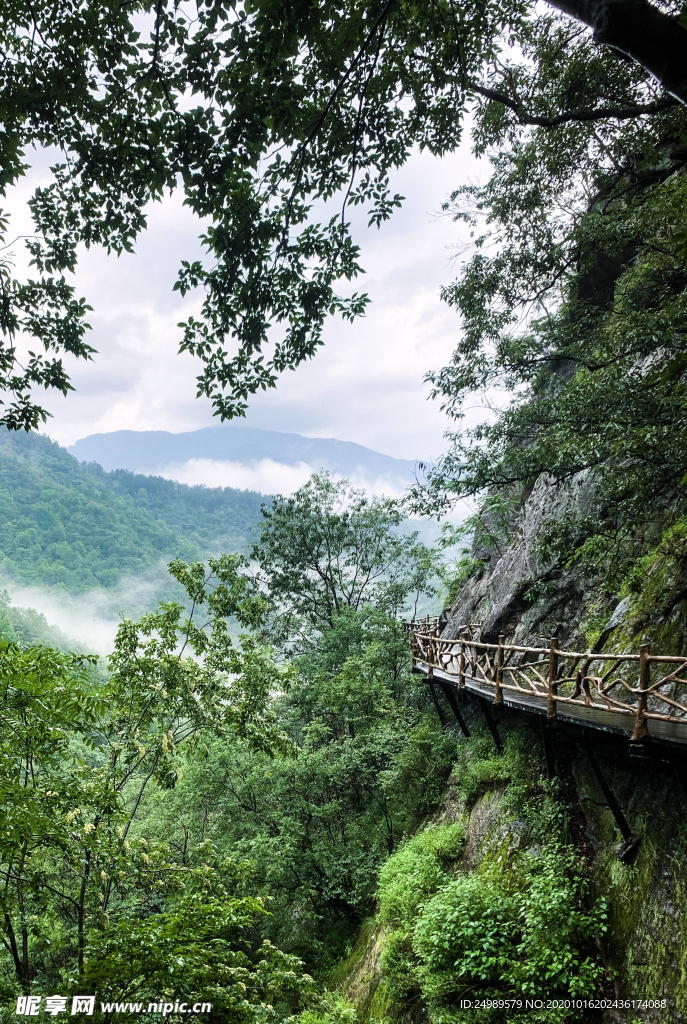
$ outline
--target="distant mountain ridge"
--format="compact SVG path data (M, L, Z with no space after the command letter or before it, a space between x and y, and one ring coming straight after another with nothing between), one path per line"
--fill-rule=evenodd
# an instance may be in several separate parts
M206 459L246 464L256 463L266 459L287 465L305 463L316 470L325 469L343 477L388 478L405 483L412 482L415 468L414 460L399 459L377 452L358 444L329 438L309 438L301 435L234 424L225 424L182 433L125 430L89 435L66 449L81 462L97 462L107 471L125 469L134 472L154 473L166 466L184 463L193 459Z

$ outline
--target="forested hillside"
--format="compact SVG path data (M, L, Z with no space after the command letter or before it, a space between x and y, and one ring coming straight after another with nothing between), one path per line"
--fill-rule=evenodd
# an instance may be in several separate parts
M128 472L105 473L97 464L83 465L51 439L32 433L12 434L4 430L0 435L0 571L6 579L33 586L62 586L74 594L97 586L110 587L125 576L140 574L176 556L197 557L225 550L245 550L252 525L257 519L264 498L254 492L186 486L159 478L139 476Z
M0 639L0 755L4 769L0 838L4 948L0 953L0 986L12 1003L24 993L95 991L99 1021L112 1019L111 1001L147 1006L149 999L208 1001L214 1019L241 1022L278 1020L295 1013L328 1012L324 984L373 905L378 871L391 852L441 801L455 746L436 718L427 691L411 677L400 611L421 592L431 592L436 559L413 535L398 534L403 516L394 501L366 497L323 475L265 511L256 529L250 562L238 554L209 560L208 566L173 561L170 575L185 592L191 619L174 603L121 626L106 675L95 677L91 659ZM227 622L238 622L242 637L231 638Z
M122 470L104 473L97 464L89 464L87 468L92 475L105 481L115 495L133 499L137 507L145 509L154 518L163 521L170 529L186 538L204 554L247 549L253 525L258 520L262 503L269 503L269 498L257 492L230 488L212 488L200 485L190 486L160 477L137 474Z

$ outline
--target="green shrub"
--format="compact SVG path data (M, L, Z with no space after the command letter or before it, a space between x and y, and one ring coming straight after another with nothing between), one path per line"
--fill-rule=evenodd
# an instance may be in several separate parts
M588 995L596 990L603 974L593 949L593 938L606 930L606 903L602 898L591 903L589 879L580 868L573 848L564 849L550 845L536 861L532 859L526 883L519 897L518 917L522 924L517 966L512 979L524 995L538 994L543 989L562 992L572 997Z
M385 941L380 960L380 969L391 995L398 1000L405 1000L411 992L417 991L420 987L416 958L414 954L411 931L402 928L398 928L389 934Z
M590 904L589 880L576 863L574 850L551 845L536 857L529 856L508 872L462 876L447 883L427 902L415 926L412 943L418 963L417 972L423 996L431 1006L451 1008L469 989L471 996L523 998L546 996L574 997L591 995L597 990L603 974L594 950L594 937L605 930L605 903L601 900Z
M458 759L453 769L453 774L457 780L461 794L466 805L471 805L480 794L500 783L509 783L507 794L508 803L514 810L531 791L534 772L539 770L539 758L533 755L532 735L530 730L520 728L506 731L500 726L505 751L500 755L496 751L492 737L482 731L474 733L468 741L461 742L458 748ZM539 743L538 739L533 742L537 751Z
M352 1003L336 992L326 992L322 1000L321 1005L316 1008L307 1009L294 1016L287 1018L290 1024L355 1024L357 1017L356 1010Z
M657 544L643 557L636 561L626 576L620 589L620 597L630 596L631 600L627 615L619 630L613 636L613 644L634 650L640 642L649 642L660 649L661 653L679 655L683 651L687 634L684 599L687 586L687 516L683 515L665 530Z
M528 803L531 836L542 843L538 854L517 854L484 862L481 874L454 874L465 836L462 824L429 827L407 842L382 868L378 890L381 920L394 928L385 940L380 966L389 994L400 1003L419 995L428 1006L433 1024L477 1023L472 1010L460 1010L460 998L498 998L588 997L597 992L604 973L596 953L594 939L605 931L606 910L604 900L592 900L589 879L578 862L575 850L565 842L564 815L557 800L547 800L544 805ZM492 759L479 758L472 747L473 780L487 777ZM568 1021L567 1010L535 1016L541 1024ZM515 771L521 752L512 746L510 764ZM483 1015L484 1024L503 1017L489 1012Z
M413 946L420 963L419 973L424 998L433 1004L442 1004L470 989L485 995L502 992L502 979L511 972L516 951L518 931L517 918L517 901L502 890L495 878L468 874L452 880L429 901L415 927Z
M380 917L383 922L397 924L412 924L422 903L450 879L447 869L451 862L459 857L465 841L465 829L461 822L451 824L431 826L409 840L387 860L379 873L378 896L380 903Z

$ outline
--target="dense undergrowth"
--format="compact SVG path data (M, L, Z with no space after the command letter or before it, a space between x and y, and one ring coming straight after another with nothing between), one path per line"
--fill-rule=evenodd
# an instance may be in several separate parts
M250 861L257 891L268 900L270 916L261 926L264 934L281 947L302 956L315 976L324 980L374 902L375 878L391 849L439 804L452 762L454 743L441 732L425 691L408 673L407 644L398 624L381 613L342 613L311 653L301 656L275 696L271 711L294 746L279 757L252 749L249 741L210 742L180 765L180 780L171 794L154 790L136 825L137 834L162 833L179 853L208 838L220 851Z
M379 920L387 930L381 960L381 976L391 1001L399 1010L420 998L428 1007L432 1022L500 1021L505 1018L503 1008L461 1009L461 1000L520 1000L522 1020L560 1021L578 1019L566 1009L545 1013L526 1009L526 1000L591 997L600 992L605 974L596 943L605 930L606 906L593 892L588 867L571 840L569 813L557 787L541 781L538 757L533 758L533 736L528 728L514 728L506 737L504 755L495 755L491 740L479 735L461 744L454 771L459 790L460 817L452 822L432 821L389 858L379 874ZM469 828L469 808L490 799L499 801L498 816L466 864L462 857Z

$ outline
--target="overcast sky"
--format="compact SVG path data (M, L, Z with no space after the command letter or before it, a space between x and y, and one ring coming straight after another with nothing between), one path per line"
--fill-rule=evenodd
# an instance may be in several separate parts
M277 389L253 398L246 422L254 426L353 441L396 457L433 459L443 451L442 435L448 424L436 402L428 402L424 373L447 363L456 341L458 318L439 298L440 286L456 277L450 250L466 229L437 214L443 200L458 185L485 177L485 173L466 148L441 162L425 154L415 156L390 185L408 199L381 230L368 229L362 212L357 236L366 273L354 286L369 293L372 300L367 317L350 326L332 318L325 328L325 346L311 362L283 377ZM47 405L54 416L45 429L58 442L66 445L90 433L127 429L191 430L215 423L209 401L195 399L195 377L200 368L191 357L176 355L181 331L176 325L201 304L199 293L182 300L171 290L180 260L200 256L198 223L175 196L149 209L149 229L140 239L135 254L112 258L97 250L82 253L77 276L77 290L92 304L90 342L99 351L93 363L74 363L71 377L78 391L66 397L47 395ZM30 230L23 204L39 180L44 179L47 157L43 156L8 204L13 211L12 235ZM23 262L21 243L15 244L18 270Z

